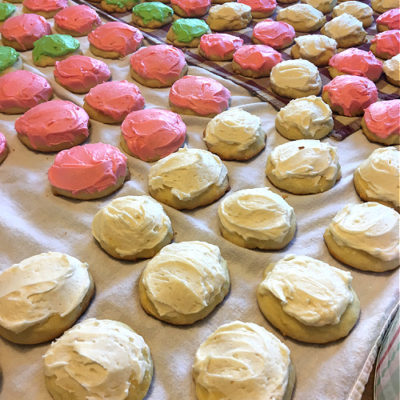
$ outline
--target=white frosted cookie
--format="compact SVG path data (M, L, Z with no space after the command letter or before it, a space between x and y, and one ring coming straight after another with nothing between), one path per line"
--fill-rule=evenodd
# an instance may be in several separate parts
M383 70L385 74L387 80L391 83L396 86L400 86L400 54L399 54L386 61L383 64Z
M235 400L290 400L295 382L295 372L290 359L290 350L276 336L257 324L234 321L221 326L206 339L199 347L196 353L193 368L193 375L196 387L197 400L220 400L224 399Z
M366 32L363 28L363 23L353 16L349 14L345 13L334 18L325 24L321 29L321 33L332 38L336 40L338 44L338 46L343 48L352 47L360 45L365 41L366 36Z
M291 100L286 106L280 109L275 120L275 126L277 130L281 135L290 140L311 139L320 139L326 136L332 131L334 124L330 107L323 101L321 97L311 96Z
M207 205L215 201L223 195L229 188L227 169L219 157L206 150L196 149L190 149L186 147L180 149L176 152L160 160L150 168L148 180L149 193L158 200L168 205L177 209L192 209L201 206Z
M43 357L44 363L44 371L46 387L54 399L60 400L65 399L72 400L95 399L141 400L146 395L152 379L153 371L153 365L149 347L141 336L136 333L128 326L121 322L110 320L99 320L92 318L80 323L67 331L57 340L53 342Z
M293 209L283 198L266 187L262 188L244 189L231 194L221 201L218 211L218 214L221 232L224 238L239 246L251 249L259 248L265 250L283 249L294 237L296 226L296 217Z
M329 251L335 258L342 262L355 268L368 271L381 272L394 269L399 266L399 256L400 252L399 243L399 236L400 216L396 211L391 208L375 202L366 202L368 203L348 205L338 212L326 230L324 236L325 241Z
M229 160L248 160L260 152L265 146L265 132L261 126L261 121L259 117L239 108L232 108L219 114L210 121L205 129L203 138L209 151L219 155L222 159Z
M378 13L383 13L392 9L400 7L400 0L371 0L371 5L374 11Z
M307 60L297 59L299 60L286 60L274 66L271 71L270 79L271 87L278 95L292 98L296 98L319 94L322 86L320 75L317 67Z
M308 4L295 4L293 5L279 10L276 17L276 20L285 22L293 26L294 30L298 32L312 32L318 29L326 22L326 18L324 16L320 11Z
M268 157L266 170L266 174L268 178L275 186L279 188L295 194L310 194L323 192L332 188L341 176L341 171L335 147L317 140L296 140L275 147Z
M73 324L86 309L94 292L94 284L88 269L88 265L71 256L56 252L47 252L30 257L0 273L0 335L14 343L25 344L35 344L48 341L60 335Z
M347 336L357 321L360 313L360 305L359 300L352 287L352 277L350 272L344 271L311 257L300 255L287 255L276 263L271 264L265 269L263 281L258 285L257 298L260 309L271 324L281 331L283 335L308 343L327 343Z
M126 196L117 198L109 203L96 213L92 223L92 234L106 252L115 258L129 260L135 260L141 258L149 258L155 255L161 248L170 243L173 237L173 232L170 219L160 204L149 196L144 195L142 196Z
M224 298L229 291L230 283L229 273L226 262L217 246L205 242L195 241L174 243L165 247L148 263L143 271L139 284L140 301L146 312L159 319L177 325L191 324L206 317Z
M208 15L206 21L210 28L214 31L220 31L239 30L247 27L252 19L251 11L251 7L245 4L234 2L225 2L227 3L212 6L209 10Z
M318 66L324 66L328 65L330 58L336 53L337 47L337 41L324 35L313 34L311 35L306 35L295 38L295 43L291 50L291 54L293 58L301 58L309 61Z
M369 157L364 161L360 165L354 172L354 184L357 192L362 199L366 201L375 201L400 211L400 204L399 200L400 190L400 169L399 160L400 154L396 147L388 147L384 148L379 148L373 151Z
M347 1L338 5L334 8L332 13L332 17L336 17L346 13L353 16L357 19L362 22L364 28L369 27L373 22L373 11L371 7L366 4L359 1L355 1L351 0L352 1Z
M305 3L313 7L318 10L324 14L330 13L337 3L337 0L301 0L302 3Z

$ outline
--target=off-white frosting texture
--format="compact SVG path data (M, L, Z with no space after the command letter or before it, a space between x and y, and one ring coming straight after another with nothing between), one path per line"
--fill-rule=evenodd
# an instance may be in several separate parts
M212 6L209 11L209 18L212 20L218 20L233 21L239 17L243 14L250 13L251 11L251 7L245 4L234 2L228 2L228 3L217 5Z
M398 54L390 59L385 61L383 65L383 70L386 76L390 78L395 81L400 82L400 54Z
M363 30L363 26L361 22L356 18L350 14L344 13L328 22L324 26L325 34L336 39L344 38L350 35L356 35L362 34Z
M295 38L295 42L299 47L299 53L301 58L317 57L322 55L328 50L335 51L337 46L337 42L335 40L324 35L314 34L316 35L306 35Z
M359 1L354 1L352 0L341 3L334 8L332 15L335 17L341 15L345 13L349 14L358 19L367 18L372 16L373 12L372 8L366 4Z
M289 23L291 21L304 24L304 28L309 29L311 28L323 18L323 15L320 11L308 4L296 4L279 10L277 20L284 20Z

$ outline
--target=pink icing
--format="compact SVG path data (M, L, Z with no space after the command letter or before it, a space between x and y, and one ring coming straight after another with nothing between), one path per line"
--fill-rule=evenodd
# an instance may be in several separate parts
M84 136L88 137L89 133L88 127L89 117L84 109L69 101L59 100L53 100L37 105L28 111L15 121L15 128L19 135L27 136L33 148L45 146L49 147L64 143L73 142L77 136Z
M269 12L273 11L276 7L277 3L276 4L276 0L239 0L236 2L241 3L250 6L252 11L261 12Z
M378 80L381 74L383 65L369 50L369 52L354 48L351 48L335 55L330 59L329 64L332 67L343 73L353 75L362 76L375 81Z
M142 109L144 108L145 101L138 87L134 84L127 81L113 81L103 83L92 88L85 97L85 101L93 108L114 119L120 121L124 119L130 112Z
M377 136L385 139L391 135L400 135L400 100L391 100L389 101L382 101L371 104L365 111L364 118L366 124L369 130Z
M376 21L376 25L381 24L386 26L390 29L400 29L400 8L396 8L387 11L379 16Z
M263 71L268 72L277 64L282 61L281 54L269 46L263 45L245 45L235 52L233 59L242 69L248 69L256 71Z
M33 43L44 35L48 35L52 33L50 24L46 20L45 18L36 14L24 14L9 18L2 24L1 33L6 39L15 41L25 50L33 49Z
M128 115L121 126L122 134L130 151L136 156L142 160L147 161L154 161L164 157L177 150L184 142L186 135L186 126L179 115L171 111L158 109L144 109L146 110L134 111Z
M330 100L333 106L340 106L343 110L344 115L349 116L356 114L359 109L364 109L378 100L378 92L374 83L367 78L349 75L341 75L336 77L328 84L323 87L323 92L328 92Z
M172 104L182 108L187 108L195 112L200 115L218 114L229 107L229 100L231 96L230 91L214 79L205 77L188 75L175 82L171 88L169 95L169 99Z
M294 28L290 25L284 22L280 21L275 21L268 19L256 24L253 31L253 37L261 42L274 48L278 48L286 46L290 44L293 40L295 36L295 32Z
M155 46L144 47L140 49L131 56L130 61L131 66L134 71L141 76L147 79L155 79L165 84L174 79L176 80L180 75L183 69L186 65L185 56L181 50L169 45L153 45Z
M377 34L372 40L371 44L374 43L376 44L376 51L378 54L385 53L389 54L391 57L395 56L400 53L400 30L390 30Z
M174 5L178 6L190 17L201 16L206 14L211 4L211 0L171 0L171 4Z
M111 145L102 143L95 143L76 146L58 153L53 163L48 172L48 177L52 186L69 191L75 194L82 192L93 193L100 192L115 184L119 178L126 176L127 170L127 157L117 148Z
M54 75L59 83L64 86L73 91L87 91L98 84L102 83L109 80L111 76L111 73L107 64L102 61L87 56L73 55L64 60L56 62L54 71Z
M7 150L7 142L5 137L3 133L0 132L0 157L4 155L4 154Z
M109 22L97 28L88 35L89 42L97 48L103 51L112 51L117 52L122 56L132 53L140 46L143 36L141 32L136 28L121 22Z
M56 25L60 28L65 30L72 31L78 34L85 34L92 30L96 26L101 25L101 20L95 10L88 6L84 5L78 5L65 8L56 14L54 18Z
M27 70L16 70L0 77L0 113L10 108L22 108L27 110L41 103L49 100L53 96L53 91L50 85L46 79Z
M208 57L212 57L214 56L222 58L235 51L243 45L243 39L229 34L219 33L215 33L213 34L206 34L201 36L200 43L200 47L204 54Z
M67 7L68 5L68 0L24 0L23 2L23 6L24 6L30 10L35 11L40 11L49 12L63 9Z

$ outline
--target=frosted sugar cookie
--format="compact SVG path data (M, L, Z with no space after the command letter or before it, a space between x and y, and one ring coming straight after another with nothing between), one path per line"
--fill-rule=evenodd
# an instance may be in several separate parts
M23 69L23 64L19 54L14 48L6 46L0 46L0 76L7 74L7 73L22 69Z
M68 34L72 36L87 36L92 30L101 25L101 20L100 18L94 9L86 5L77 5L68 7L60 11L55 15L54 20L55 28L59 33Z
M387 81L396 86L400 86L400 54L384 62L383 68L386 78Z
M307 60L317 66L324 66L328 65L329 61L334 54L336 54L337 48L337 43L335 40L324 35L313 34L311 35L306 35L295 38L295 43L291 50L291 56L297 59L299 58Z
M302 32L312 32L318 30L326 21L326 19L322 12L308 4L295 4L293 5L282 9L278 11L277 16L277 21L282 21L292 25L295 31Z
M336 17L343 14L349 14L356 18L362 22L364 28L371 26L373 22L373 11L371 7L366 4L359 1L353 1L352 0L341 3L334 8L332 13L332 17Z
M168 43L172 44L178 47L188 47L193 48L198 46L200 42L202 35L211 33L210 28L205 21L200 19L194 18L182 18L174 21L169 30L166 37Z
M141 3L136 5L132 10L132 22L137 25L142 27L149 28L156 28L161 27L173 21L173 9L162 2L156 1L151 1L149 2Z
M239 30L247 27L250 22L252 18L251 11L251 7L245 4L237 2L228 2L221 5L216 5L211 7L209 11L207 19L207 23L213 31L222 31Z
M200 42L198 49L200 54L204 57L211 60L218 61L223 61L232 60L234 54L243 44L243 39L229 34L219 33L213 34L206 34L201 37Z
M55 14L69 6L68 5L68 0L23 0L23 13L35 13L42 16L47 19L52 18L56 15Z

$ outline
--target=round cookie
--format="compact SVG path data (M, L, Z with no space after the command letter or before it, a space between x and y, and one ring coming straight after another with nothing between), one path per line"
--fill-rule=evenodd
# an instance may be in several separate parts
M10 72L23 69L23 64L19 54L14 48L6 46L0 46L0 76L4 75Z
M279 21L285 22L293 26L294 30L298 32L312 32L318 30L326 21L326 19L322 12L307 4L295 4L285 8L283 8L278 11L276 19Z
M285 107L281 108L276 117L275 122L276 130L284 137L290 140L311 139L321 139L329 134L333 130L334 124L330 107L319 97L312 96L300 98L291 100Z
M130 59L130 73L133 79L145 86L158 88L169 87L176 81L184 76L187 72L188 67L185 58L184 54L180 49L167 45L154 45L152 46L144 47L135 52Z
M380 13L384 13L392 9L394 9L400 7L400 1L398 0L371 0L371 6L375 12Z
M396 145L400 144L400 100L396 99L397 100L381 101L377 102L370 105L365 109L363 118L361 122L362 130L365 135L370 141L386 145Z
M352 277L350 273L339 269L311 257L299 255L287 255L275 263L269 264L264 273L264 280L258 285L257 296L258 304L265 318L284 335L306 343L326 343L338 340L348 335L358 320L360 313L360 302L352 286Z
M247 27L252 19L251 11L251 7L247 5L236 2L228 2L221 5L216 5L211 7L208 14L206 22L213 31L222 31L239 30Z
M75 322L86 309L94 293L94 284L88 269L88 264L68 255L56 252L47 252L30 257L0 273L0 335L13 343L24 344L34 344L46 342L59 336Z
M400 54L400 30L388 30L375 35L371 42L370 50L378 57L382 59L389 59L399 54Z
M155 109L145 109L130 113L125 119L121 127L121 146L124 151L130 155L147 162L153 162L165 157L174 152L184 143L186 136L186 126L179 115L169 110Z
M175 82L170 89L169 98L169 103L172 110L180 114L197 115L211 118L228 108L230 104L231 95L230 91L217 81L211 78L199 76L187 75Z
M49 100L53 95L53 91L48 81L44 78L29 71L23 70L16 70L0 77L0 112L8 114L16 114L23 113L41 103Z
M221 326L202 343L196 353L193 368L193 375L195 384L197 399L202 400L226 399L233 400L247 399L250 392L253 399L291 400L295 379L295 373L290 357L290 350L275 336L257 324L234 321Z
M23 0L23 13L35 13L42 16L47 19L54 17L56 13L68 7L68 0Z
M337 0L301 0L301 2L310 5L324 14L330 13L337 3Z
M261 188L247 189L237 191L224 198L220 203L218 210L219 223L222 236L236 245L250 249L277 250L284 248L293 238L296 230L296 218L293 208L280 196L272 192L266 187Z
M0 3L0 28L3 24L4 22L5 21L12 16L12 14L16 11L16 7L14 4L6 3Z
M384 62L383 68L386 78L387 81L396 86L400 86L400 54Z
M0 164L5 160L9 152L9 148L8 147L6 138L3 133L0 132Z
M345 264L361 270L378 272L382 272L394 269L399 266L399 256L400 252L399 243L399 232L400 216L396 211L391 208L375 202L366 202L368 203L348 205L338 212L324 233L325 242L331 255Z
M129 260L134 260L142 258L151 258L160 251L160 249L170 243L173 237L173 232L170 220L160 204L149 196L129 196L119 197L110 202L97 212L93 219L92 226L92 234L105 252L118 259Z
M362 115L367 107L378 100L378 93L377 88L373 82L366 78L350 75L340 75L336 77L329 83L323 87L322 98L330 107L332 111L341 115L352 117Z
M47 152L53 152L72 147L85 141L89 135L89 117L84 109L71 102L57 99L49 101L39 104L32 108L16 120L15 125L15 129L21 142L29 148L36 151Z
M273 14L275 10L277 5L276 0L238 0L238 4L239 3L245 4L251 7L251 12L252 18L257 19L263 19L269 17Z
M226 261L221 255L220 250L217 246L205 242L195 241L189 241L170 244L165 247L147 264L142 273L139 283L139 292L141 305L147 313L162 321L177 325L188 325L204 318L211 313L218 304L222 302L230 287L230 279Z
M324 192L332 188L341 176L341 170L336 152L336 148L327 143L320 142L319 140L302 139L285 143L274 148L268 157L266 169L266 174L268 178L275 186L279 188L295 194L311 194Z
M295 37L295 32L294 28L290 25L284 22L267 19L256 24L254 27L252 35L252 41L257 44L264 44L272 47L275 49L282 49L287 47L291 45Z
M377 18L376 23L377 28L378 32L383 32L381 31L396 29L400 29L400 8L396 8L388 11L382 14Z
M287 60L280 63L273 67L271 71L270 80L271 87L277 95L293 98L305 97L311 95L317 95L320 93L322 85L318 69L315 65L306 60L299 59L297 60Z
M68 34L75 37L88 35L92 30L101 25L101 20L96 11L92 8L86 5L77 5L65 8L57 13L54 18L54 25L57 32L64 34Z
M90 45L90 51L95 55L100 57L114 59L121 58L136 51L141 45L143 38L141 31L134 27L122 22L109 22L100 26L93 31L89 33L88 38Z
M148 187L150 195L159 201L177 209L191 209L210 204L220 198L229 188L228 176L227 169L221 161L219 157L205 150L197 149L189 149L184 147L155 163L150 169L148 179Z
M134 84L125 80L123 81L118 81L104 82L92 88L85 97L83 107L87 112L91 118L97 121L109 124L121 123L130 112L143 109L145 104L145 101L138 87Z
M374 201L393 208L400 212L400 203L399 199L400 189L400 179L399 151L394 147L388 147L384 148L379 148L373 151L368 158L361 163L354 172L354 185L357 192L364 201Z
M59 152L48 172L48 177L53 194L81 200L89 200L104 197L118 190L129 177L129 172L126 156L117 148L111 145L100 142L73 147L70 149Z
M174 21L167 33L166 39L168 43L172 44L178 47L188 47L193 48L199 45L201 36L205 34L211 33L210 28L205 21L195 18L182 18Z
M339 4L333 9L332 16L333 18L343 14L349 14L356 18L362 22L364 28L371 26L374 20L373 17L373 11L371 7L366 4L359 1L354 1L350 0Z
M171 6L176 14L183 18L194 17L201 17L205 15L208 11L211 6L211 0L171 0Z
M232 108L217 115L207 124L203 138L209 151L218 155L221 159L228 160L247 160L253 157L263 150L265 146L266 135L261 125L261 121L259 117L239 108Z
M87 56L77 55L73 55L62 61L57 61L53 72L55 80L57 83L73 93L87 93L92 88L104 82L108 81L111 77L111 73L107 64L102 61Z
M154 2L148 2L137 4L132 10L132 22L136 25L143 27L152 29L161 27L173 21L173 9L159 1Z
M206 58L210 60L217 61L227 61L232 60L234 53L242 46L244 41L240 38L229 34L221 33L215 33L213 34L206 34L201 36L200 43L198 48L199 54Z
M132 10L132 9L138 2L138 0L101 0L100 4L101 8L107 12L108 13L124 13Z
M121 400L143 400L150 386L153 374L153 364L149 348L142 337L136 333L128 326L120 322L111 320L99 320L92 318L79 323L64 333L64 335L52 344L43 356L45 381L48 390L54 399L70 398L72 386L75 399L94 398L105 399L117 398Z

